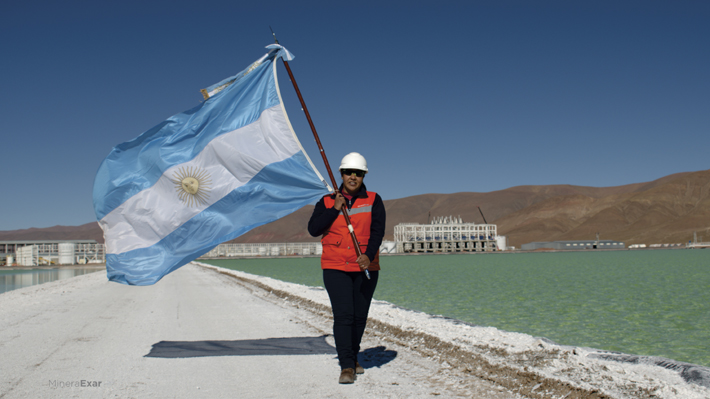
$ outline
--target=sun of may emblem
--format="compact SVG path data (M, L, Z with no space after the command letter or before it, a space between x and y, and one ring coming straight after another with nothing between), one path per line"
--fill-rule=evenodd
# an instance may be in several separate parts
M207 204L208 199L211 186L211 180L209 175L206 171L196 167L182 167L174 173L172 181L174 182L179 199L191 207Z

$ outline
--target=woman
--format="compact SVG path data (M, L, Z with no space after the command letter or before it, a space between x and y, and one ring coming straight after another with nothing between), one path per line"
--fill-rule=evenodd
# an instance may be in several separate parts
M386 214L381 197L374 192L367 191L363 183L364 177L368 170L365 158L358 153L353 152L344 157L339 168L343 182L338 193L323 197L316 205L308 225L309 232L313 237L322 235L323 252L321 258L324 284L330 299L334 321L333 331L341 370L339 382L345 384L354 382L357 374L363 374L364 370L357 361L360 344L365 328L370 304L378 281L379 261L379 250L384 234ZM348 227L341 212L343 205L347 208L354 231L363 254L358 257L355 251ZM370 273L370 280L365 276L365 269Z

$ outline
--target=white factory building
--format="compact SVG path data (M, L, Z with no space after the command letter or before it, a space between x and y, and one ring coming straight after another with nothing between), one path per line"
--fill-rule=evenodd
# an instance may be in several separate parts
M93 240L16 240L14 241L0 241L0 264L22 266L65 265L95 263L105 263L105 246Z
M436 217L428 224L405 223L399 224L394 228L394 236L397 253L423 253L446 252L487 252L505 250L507 246L506 237L497 235L497 226L493 224L486 224L466 223L459 217L447 216L449 217Z

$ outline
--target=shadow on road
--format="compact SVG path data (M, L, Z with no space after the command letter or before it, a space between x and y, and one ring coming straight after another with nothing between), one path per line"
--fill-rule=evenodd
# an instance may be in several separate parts
M365 350L360 353L358 357L358 361L363 368L367 369L375 367L380 367L385 364L389 363L397 357L397 352L393 350L388 350L383 346L377 346L379 347L370 348Z
M335 354L336 350L325 341L326 335L316 337L302 337L272 338L252 340L217 341L163 341L153 344L151 351L144 357L169 358L183 358L217 356L248 356L271 355L298 355L321 354Z

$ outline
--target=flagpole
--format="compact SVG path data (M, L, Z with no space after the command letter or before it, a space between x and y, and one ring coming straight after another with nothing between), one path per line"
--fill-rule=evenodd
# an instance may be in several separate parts
M325 153L317 132L306 105L304 101L295 79L288 63L283 57L281 57L300 102L311 129L330 178L334 188L336 191L338 186ZM359 245L347 211L347 206L342 206L341 210L347 224L356 253L358 257L363 254ZM365 268L364 272L367 278L370 279L369 271ZM272 30L276 44L279 44L278 40Z

